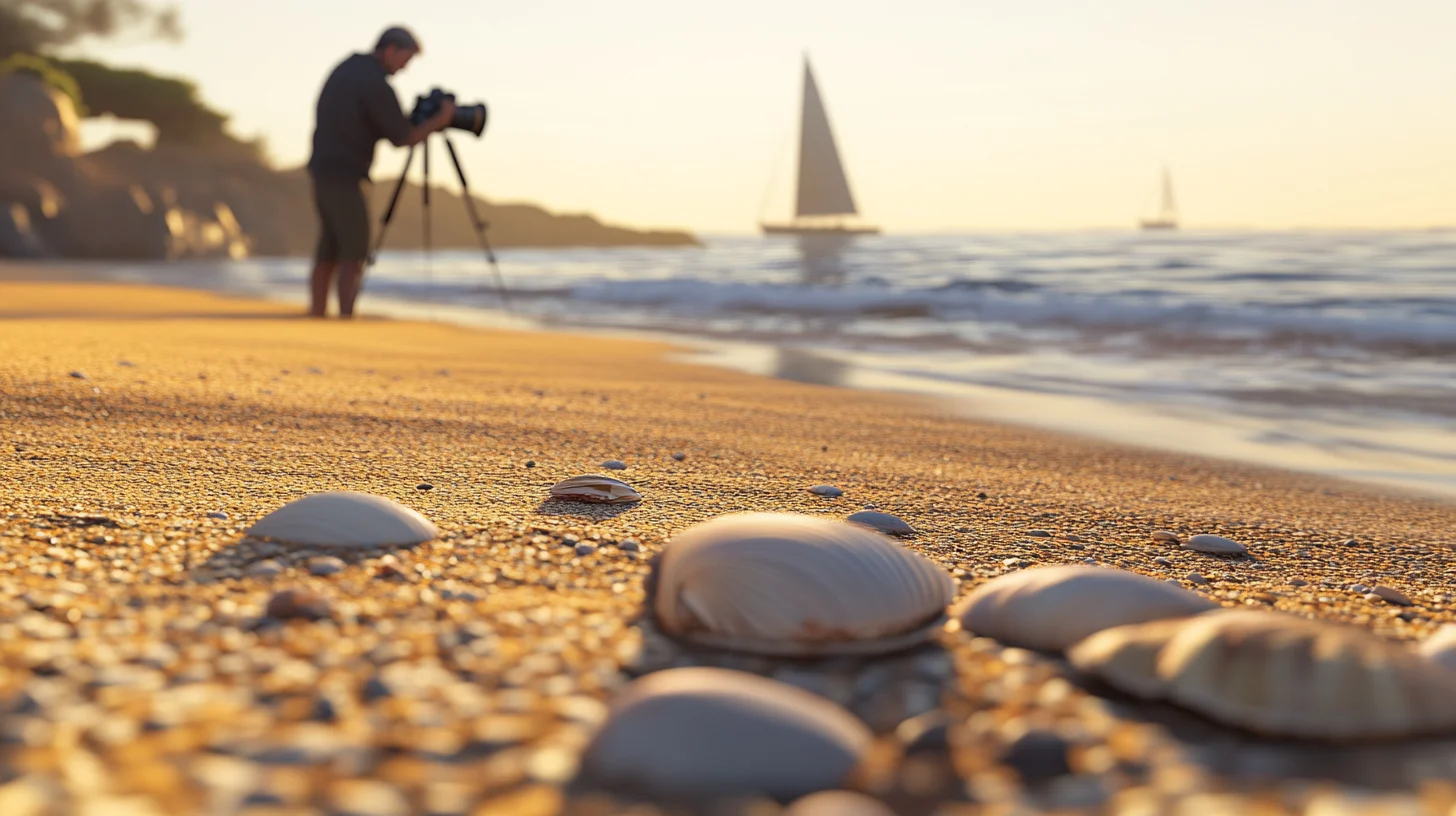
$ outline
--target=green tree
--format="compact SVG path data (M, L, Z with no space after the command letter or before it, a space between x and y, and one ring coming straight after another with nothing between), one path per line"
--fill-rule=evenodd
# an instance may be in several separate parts
M86 37L112 37L133 31L149 36L178 39L181 35L178 13L174 7L160 7L147 0L0 0L0 59L22 52L38 53L71 44Z

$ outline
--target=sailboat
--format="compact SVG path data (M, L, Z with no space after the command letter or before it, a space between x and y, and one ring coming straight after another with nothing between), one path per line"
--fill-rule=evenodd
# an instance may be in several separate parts
M879 227L862 224L846 223L846 218L858 215L857 209L829 122L828 117L807 57L804 63L802 109L795 218L790 222L777 224L761 223L764 234L805 236L877 234Z
M1179 226L1170 172L1164 166L1162 181L1162 192L1161 209L1157 217L1141 220L1141 226L1142 230L1176 230Z

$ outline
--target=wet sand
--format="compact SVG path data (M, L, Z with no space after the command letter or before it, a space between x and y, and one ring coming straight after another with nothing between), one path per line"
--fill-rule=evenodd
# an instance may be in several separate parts
M960 577L962 594L986 578L1027 565L1092 561L1180 581L1227 604L1272 607L1365 626L1397 640L1415 640L1454 619L1456 506L1306 475L970 421L937 401L800 384L675 362L667 344L381 320L311 322L275 305L196 292L108 284L0 282L0 707L5 713L0 813L80 812L81 805L138 808L134 812L239 812L247 804L298 812L612 813L616 804L574 782L577 759L613 691L642 670L698 663L738 667L784 679L841 701L885 737L884 766L866 770L860 785L911 813L971 798L1009 813L1023 806L1101 809L1241 804L1220 797L1235 791L1288 813L1332 793L1294 777L1421 791L1433 814L1456 799L1456 790L1421 780L1456 777L1451 743L1334 751L1274 746L1090 694L1067 681L1060 662L952 633L937 647L877 660L800 663L686 650L639 620L647 561L676 530L730 511L783 510L842 517L871 503L921 530L910 544ZM287 501L330 488L369 491L414 507L442 528L441 540L414 548L346 554L341 568L313 563L324 554L242 540L245 527ZM1072 718L1083 724L1070 774L1048 790L1024 791L993 758L1017 727ZM641 505L593 509L544 501L550 485L610 459L630 465L620 476L646 495ZM891 733L904 718L939 709L958 717L948 754L899 760ZM301 585L331 602L332 620L273 625L259 619L273 592ZM1227 535L1248 545L1252 558L1224 560L1152 541L1153 530ZM1400 589L1415 605L1395 606L1347 589L1357 583ZM826 482L845 491L825 500L807 489ZM744 803L736 812L774 813L769 803Z

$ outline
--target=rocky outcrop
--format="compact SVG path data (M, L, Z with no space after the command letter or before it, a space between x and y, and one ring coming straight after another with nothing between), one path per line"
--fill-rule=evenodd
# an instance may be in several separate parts
M252 255L291 256L311 254L317 236L308 178L303 170L276 171L247 152L168 142L149 148L123 141L88 154L81 154L75 103L34 74L21 71L0 76L0 256L124 259L238 258ZM685 232L649 232L605 225L587 215L555 215L532 205L494 205L476 198L477 209L490 226L490 239L496 247L695 245L697 239ZM433 238L435 248L477 248L478 242L459 195L437 189L432 192ZM411 183L405 191L385 249L420 246L420 189ZM376 223L395 184L391 179L374 184Z

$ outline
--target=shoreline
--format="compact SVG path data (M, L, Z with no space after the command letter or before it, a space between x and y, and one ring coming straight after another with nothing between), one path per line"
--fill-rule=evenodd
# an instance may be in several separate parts
M728 513L771 510L838 519L871 504L919 530L905 545L943 567L965 594L988 579L1036 565L1094 563L1177 583L1226 607L1252 606L1361 627L1394 641L1417 642L1456 618L1455 507L1328 478L969 420L928 398L817 386L681 362L676 345L581 334L500 331L403 320L315 321L263 301L178 289L101 283L0 285L0 703L17 718L10 755L0 758L0 801L40 802L39 812L233 812L246 800L306 812L357 812L348 802L391 803L390 814L422 811L445 796L458 805L433 812L546 814L616 812L574 786L579 758L616 694L636 676L671 666L712 665L764 675L833 699L867 724L890 765L862 788L889 801L1072 812L1152 797L1154 813L1217 803L1235 813L1281 801L1298 814L1316 797L1355 801L1366 790L1427 794L1431 778L1456 779L1456 745L1447 740L1303 750L1101 698L1063 678L1058 660L949 630L925 648L863 660L788 661L685 647L663 636L642 613L651 558L685 528ZM255 541L243 531L281 505L320 490L366 491L416 509L441 530L424 545L337 553ZM1065 787L1024 792L1001 757L1009 732L1050 722L1066 725L1077 757ZM610 459L628 463L617 475L645 495L640 505L590 506L548 502L549 486ZM942 753L900 760L894 741L903 723L939 712L960 724ZM1220 534L1247 544L1251 556L1227 560L1156 540L1159 531ZM311 591L330 612L323 620L274 621L265 610L283 589ZM1362 582L1393 588L1412 600L1400 606L1354 588ZM703 812L650 803L633 810L646 816ZM820 483L843 489L838 499L810 493Z
M1115 401L1104 397L1019 389L939 378L928 372L888 370L857 362L856 352L808 349L663 331L570 324L553 327L495 309L460 307L390 298L364 293L365 316L436 322L464 327L578 335L666 343L680 348L678 360L750 374L817 385L941 400L969 420L1010 425L1175 454L1199 456L1323 476L1416 497L1456 503L1456 470L1443 464L1456 459L1456 450L1433 452L1422 446L1423 428L1384 421L1359 430L1225 411L1212 406ZM41 266L10 264L8 276L27 277L26 268L44 269L74 281L107 281L108 262L81 264L63 262ZM271 291L241 295L304 308L304 296L283 296ZM161 283L135 282L141 286L158 285L200 292L224 292L220 287L169 281ZM0 282L7 279L6 265L0 265Z

